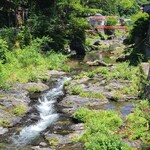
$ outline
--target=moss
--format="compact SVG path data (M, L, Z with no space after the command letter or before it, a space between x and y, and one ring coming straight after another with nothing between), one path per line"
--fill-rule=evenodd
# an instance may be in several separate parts
M35 93L40 93L41 92L41 88L37 86L33 86L33 87L27 89L28 92Z
M5 128L9 127L10 125L10 121L5 119L1 119L3 120L0 120L0 125Z
M59 141L59 139L57 138L52 138L48 137L47 139L50 145L52 146L56 146Z

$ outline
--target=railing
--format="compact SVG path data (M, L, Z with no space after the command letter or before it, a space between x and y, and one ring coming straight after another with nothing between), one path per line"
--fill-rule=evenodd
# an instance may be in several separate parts
M128 32L128 28L124 26L118 26L120 25L116 26L98 26L95 28L100 29L117 29L126 30L124 31Z

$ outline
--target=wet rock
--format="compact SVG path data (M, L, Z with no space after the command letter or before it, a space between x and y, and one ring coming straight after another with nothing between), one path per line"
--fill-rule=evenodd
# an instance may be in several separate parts
M47 133L45 134L45 138L47 139L49 143L53 148L54 145L54 147L62 145L70 144L73 143L73 140L78 138L83 134L84 128L84 124L82 123L74 125L72 125L71 128L73 131L74 132L65 135L55 134Z
M48 70L47 72L46 70L46 75L50 76L55 75L59 75L57 76L61 75L59 76L64 75L66 74L66 73L62 71L52 70Z
M37 88L38 88L40 92L41 90L41 92L46 90L50 88L46 85L40 82L36 83L30 83L32 82L25 84L24 85L24 89L28 91L32 88L36 87Z
M0 127L0 135L2 135L8 132L8 129L6 128Z
M60 147L57 149L62 150L84 150L84 148L83 143L73 143L75 144L70 144L58 146Z
M39 145L43 147L46 147L47 145L47 143L43 142L42 141Z
M77 124L73 124L71 127L72 130L77 131L83 131L84 129L84 124L83 123L79 123Z
M39 146L34 146L33 145L32 150L55 150L57 149L49 148L43 148Z
M101 60L96 60L92 62L90 61L86 63L90 66L109 66L111 65L104 62Z
M136 141L132 141L132 142L128 140L122 140L131 147L134 148L135 147L136 148L141 146L140 142Z
M77 95L68 95L57 105L61 105L59 106L63 107L62 112L63 112L70 115L74 113L79 107L85 107L94 106L107 103L109 101L105 100L105 101L103 100L91 98L83 98Z

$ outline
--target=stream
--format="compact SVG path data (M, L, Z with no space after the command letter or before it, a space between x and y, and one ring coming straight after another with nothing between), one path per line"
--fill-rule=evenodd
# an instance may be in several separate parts
M63 77L58 76L55 80L55 82L51 88L40 95L37 102L32 106L34 111L35 112L29 112L31 113L24 118L23 117L22 123L16 126L18 127L13 127L11 128L9 133L4 134L1 141L5 146L2 150L34 150L33 146L36 146L40 144L38 143L44 142L45 146L41 145L44 147L48 147L48 143L47 139L45 139L44 135L48 132L55 133L59 133L61 136L66 135L73 132L70 126L76 124L69 116L64 116L66 115L62 113L59 107L58 109L56 103L57 105L58 98L60 102L61 100L65 95L64 89L63 88L64 82L72 79L69 77ZM102 105L94 109L102 109L106 110L107 109L116 110L120 112L123 118L131 112L134 107L132 103L133 102L122 102L118 103L114 102L109 102L109 103ZM74 59L76 60L71 60L71 64L72 62L75 67L74 70L72 74L76 74L81 71L82 68L88 68L80 61L82 60ZM73 146L69 144L64 143L63 147L59 147L58 150L83 150L83 147L80 145L76 145L72 147ZM32 113L36 113L36 119L32 122L28 117L30 116L34 114ZM48 148L42 149L44 150L53 150L49 148ZM37 150L41 149L43 148L37 148Z

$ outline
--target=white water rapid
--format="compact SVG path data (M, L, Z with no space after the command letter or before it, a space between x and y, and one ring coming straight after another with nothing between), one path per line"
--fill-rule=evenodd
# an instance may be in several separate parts
M69 78L65 77L62 79L58 79L58 81L57 85L46 93L43 94L39 99L39 103L36 107L39 113L40 119L36 124L31 125L24 128L20 131L19 135L15 135L13 138L13 142L18 146L24 146L32 142L32 140L33 140L40 135L41 132L45 130L48 126L55 122L59 118L59 114L55 113L54 103L55 103L58 97L64 94L63 89L63 85L65 81L69 80Z

